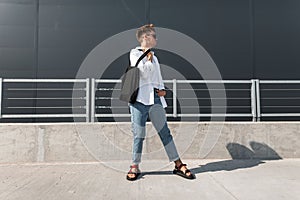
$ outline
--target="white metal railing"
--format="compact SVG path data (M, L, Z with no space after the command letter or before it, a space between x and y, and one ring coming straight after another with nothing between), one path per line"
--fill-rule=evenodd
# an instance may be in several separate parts
M89 105L90 103L90 92L89 79L4 79L0 78L0 118L70 118L85 118L86 123L90 121ZM84 101L84 104L74 107L72 103L69 103L66 105L59 106L55 105L58 101L66 101L70 102L76 99L79 101ZM36 101L38 100L46 102L47 105L39 106L35 105L29 106L24 104ZM66 93L72 94L74 90L82 91L84 95L78 97L74 97L71 95L63 95ZM4 107L3 102L6 101L8 104L12 101L18 102L21 106L14 105ZM18 94L12 97L4 96L4 90L6 90L6 93L13 92ZM42 93L44 92L46 97L37 97L37 95L28 95L33 93L37 94L37 92ZM17 113L4 113L4 109L9 110L13 110ZM82 88L74 88L74 83L78 84L82 84ZM41 110L47 110L43 113L33 112L28 112L34 110L34 111ZM83 112L73 113L74 109L84 110ZM71 110L67 113L63 111L59 112L55 110L65 110L67 109ZM8 86L5 88L3 87L7 84L13 84L13 86ZM38 84L49 84L46 86L38 86ZM57 94L60 90L62 97ZM35 84L30 86L26 86L26 84ZM71 86L63 86L67 84L71 84ZM20 98L20 94L25 95ZM56 83L56 87L52 86ZM54 103L54 106L50 104ZM23 113L20 113L21 109Z
M250 118L254 121L259 121L265 117L300 117L300 80L260 80L256 79L248 80L178 80L174 79L164 81L168 91L166 98L168 102L167 116L175 118L209 117L209 118L216 117ZM128 118L130 115L128 111L128 105L118 99L120 90L121 80L117 79L11 79L0 78L0 119L19 118L83 118L87 122L93 122L98 118ZM47 102L47 105L40 105L41 102ZM67 105L57 104L57 101L64 103ZM66 95L59 96L60 91L62 94L69 93ZM78 91L78 95L74 95L74 91ZM15 96L10 96L11 92ZM69 109L69 113L64 111ZM44 93L48 95L40 95ZM31 101L31 105L27 104Z
M169 89L172 93L171 102L172 112L167 112L167 117L235 117L251 117L254 122L257 115L256 86L257 80L178 80L174 79L172 80L165 80L164 82L167 86L169 83ZM181 99L193 99L197 102L200 98L195 97L191 98L187 97L184 95L178 95L185 90L179 88L178 86L183 84L192 85L190 84L211 85L224 85L231 84L239 86L240 85L245 85L249 88L243 89L247 91L249 103L248 105L249 111L242 113L229 113L225 111L228 109L228 105L222 105L218 107L224 110L222 111L224 112L204 113L199 112L195 113L190 113L188 112L182 113L178 111L178 99L180 99L180 96L185 96ZM118 97L120 89L121 80L117 79L92 79L91 96L91 121L93 122L95 118L102 117L129 117L130 115L128 112L128 105L118 101ZM226 103L228 96L224 93L226 92L226 88L215 87L217 88L210 87L209 89L202 89L207 91L212 90L221 90L224 94L221 99ZM128 113L112 112L114 113L101 112L101 109L112 109L117 106L119 110L123 108ZM110 105L98 105L94 103L99 99L104 100L111 103ZM96 93L100 91L110 91L111 98L107 98L106 95L102 96ZM206 99L211 101L215 100L211 96ZM118 103L114 105L111 105L113 101L117 101ZM188 107L188 105L179 105L182 107ZM99 112L95 111L100 108ZM213 109L212 105L209 109ZM236 91L240 90L237 87ZM191 90L195 91L195 89L190 89ZM100 84L100 87L96 86ZM188 89L184 89L187 91ZM235 98L238 100L239 98Z
M257 80L257 104L258 102L257 111L257 119L259 122L262 117L300 117L300 80ZM268 111L268 109L272 109L272 111ZM280 110L284 110L280 112Z

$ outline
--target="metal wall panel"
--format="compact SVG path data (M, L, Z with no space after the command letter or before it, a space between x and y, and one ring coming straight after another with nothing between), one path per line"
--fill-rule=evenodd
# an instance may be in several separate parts
M249 12L249 1L243 0L232 0L224 1L218 0L206 1L188 0L186 1L177 1L171 4L166 1L151 1L150 18L154 24L179 31L191 37L204 47L214 60L222 75L223 79L249 79L252 75L250 39ZM169 60L170 65L176 66L176 64L172 64Z
M35 57L34 44L35 16L35 0L13 0L11 1L0 1L0 77L7 78L20 78L24 77L31 78L35 76L35 70L34 61Z
M300 79L300 25L299 21L300 17L300 0L288 0L284 1L278 0L269 1L265 0L261 1L257 0L255 2L255 54L255 61L256 77L262 79Z
M103 0L99 1L91 0L81 0L71 1L67 0L57 1L52 1L40 0L39 27L40 32L39 45L39 77L74 78L82 62L90 51L101 42L109 37L122 31L136 27L140 25L136 20L132 20L132 13L137 14L144 15L144 9L143 1L132 1L129 5L123 1L115 0ZM130 11L127 10L129 6Z

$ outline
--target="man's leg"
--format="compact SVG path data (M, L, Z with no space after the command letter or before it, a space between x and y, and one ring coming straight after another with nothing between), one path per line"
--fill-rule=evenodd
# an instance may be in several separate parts
M166 116L164 108L159 104L154 104L150 109L149 111L149 115L152 123L158 133L163 144L166 152L171 162L174 161L179 160L179 156L177 150L172 136L170 132L170 129L168 128Z
M146 130L146 123L148 116L148 111L147 106L144 105L138 102L131 104L130 103L131 121L131 130L133 134L134 139L133 143L133 147L132 164L137 165L141 162L142 151L143 147L143 142L145 138Z

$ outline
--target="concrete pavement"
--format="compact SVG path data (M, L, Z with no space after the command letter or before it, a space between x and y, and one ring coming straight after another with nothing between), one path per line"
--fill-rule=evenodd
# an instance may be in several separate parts
M129 163L118 161L113 161L105 163L93 162L71 163L56 163L0 164L0 200L51 200L55 199L68 200L125 199L123 200L141 199L145 200L156 199L188 200L192 199L249 200L268 199L277 200L282 199L295 200L300 199L300 159L294 159L272 160L267 161L259 160L194 160L184 160L196 175L197 180L187 180L172 174L173 165L160 160L148 160L141 164L141 169L143 172L141 178L134 182L129 182L125 178ZM107 166L114 166L113 168Z

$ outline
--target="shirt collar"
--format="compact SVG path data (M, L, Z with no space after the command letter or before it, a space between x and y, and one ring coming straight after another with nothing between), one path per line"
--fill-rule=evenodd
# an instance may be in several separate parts
M138 46L134 49L141 50L142 50L142 47L140 46ZM154 56L154 53L151 49L151 51Z

